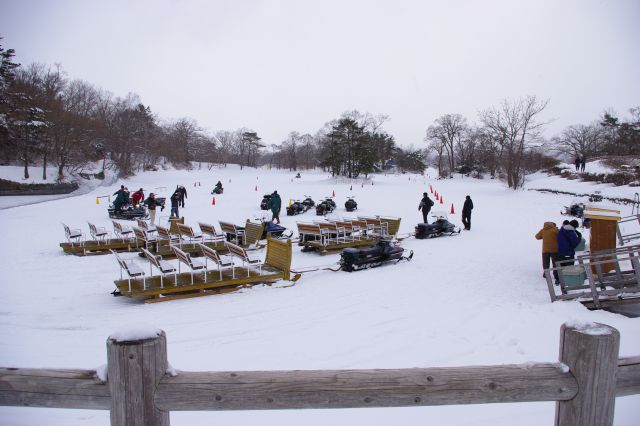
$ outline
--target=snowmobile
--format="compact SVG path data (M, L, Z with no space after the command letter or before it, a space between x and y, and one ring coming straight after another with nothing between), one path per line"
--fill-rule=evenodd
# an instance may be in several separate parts
M287 231L287 228L278 224L276 224L270 221L266 221L265 228L261 239L266 239L268 235L273 238L280 239L285 239L289 238L293 235L293 231L290 231L287 233L284 232Z
M268 210L269 208L269 203L272 195L270 194L265 194L263 197L263 198L260 205L261 210Z
M298 200L294 200L291 205L286 208L287 215L290 216L301 214L307 211L307 207L301 202Z
M415 235L416 239L436 238L446 234L449 235L456 235L460 233L460 228L456 229L455 225L450 222L444 217L438 217L434 223L430 224L424 223L420 223L416 226L415 231Z
M127 203L123 204L119 209L116 209L113 204L109 204L108 211L109 218L114 219L130 220L141 219L145 219L149 216L146 207L142 204L140 204L135 208L131 199L129 199ZM165 205L165 198L159 196L156 200L156 204L163 210Z
M395 260L397 262L404 260L411 260L413 256L413 251L410 252L409 256L403 256L404 249L390 240L381 240L371 247L362 249L356 248L347 248L342 251L340 262L340 268L345 271L350 272L379 266L386 262Z
M582 218L584 213L585 205L582 203L574 203L569 206L564 206L564 210L561 213L562 215L571 216L579 218Z
M315 206L315 203L311 197L307 195L304 196L306 197L302 202L302 203L306 208L306 210L305 211L310 209Z
M348 212L352 212L357 209L357 203L354 198L353 196L349 197L348 196L348 200L345 203L345 207L347 211Z
M331 212L336 208L336 203L330 198L326 198L326 199L319 203L316 207L316 215L320 215L321 216Z
M212 195L219 194L223 194L224 189L221 187L216 186L211 192Z

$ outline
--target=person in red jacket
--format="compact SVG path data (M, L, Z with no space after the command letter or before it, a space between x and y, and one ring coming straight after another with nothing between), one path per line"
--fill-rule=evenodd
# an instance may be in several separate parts
M133 206L135 207L145 199L144 193L142 188L141 187L138 191L134 192L134 193L132 197Z

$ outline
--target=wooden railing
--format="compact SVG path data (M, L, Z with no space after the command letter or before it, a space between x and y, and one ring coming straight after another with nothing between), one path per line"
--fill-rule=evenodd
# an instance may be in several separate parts
M165 332L160 331L156 337L134 341L108 340L108 382L101 382L93 370L60 370L0 368L0 405L111 410L111 424L115 426L134 425L169 425L169 412L183 410L234 410L393 407L545 401L557 401L555 424L563 426L600 426L613 424L615 397L640 393L640 357L618 359L619 333L612 327L600 324L562 325L560 340L560 362L518 365L370 370L272 371L232 372L179 372L175 375L168 374Z

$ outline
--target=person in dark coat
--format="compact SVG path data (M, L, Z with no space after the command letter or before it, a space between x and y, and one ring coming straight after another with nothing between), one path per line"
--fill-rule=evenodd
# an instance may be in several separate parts
M115 210L121 210L121 207L128 202L129 194L124 185L121 185L121 188L112 195L115 195L116 197L113 203Z
M281 199L277 191L274 191L272 195L271 196L269 203L269 207L271 210L273 215L272 220L279 224L280 222L279 216L281 208Z
M187 192L185 187L181 185L179 185L176 190L177 193L178 191L180 198L180 205L183 209L185 206L184 201L187 196Z
M463 206L462 213L462 220L464 227L465 230L470 230L471 226L471 213L473 209L473 203L469 195L467 195Z
M150 224L155 225L156 208L158 204L154 193L150 193L148 198L144 201L144 203L147 207L149 211Z
M581 172L585 172L586 162L586 158L584 155L581 159L580 164L580 170Z
M423 219L423 223L428 223L428 215L431 209L434 204L434 202L429 198L428 193L425 192L419 204L418 211L422 210Z
M580 242L580 238L579 238L575 228L567 221L565 221L559 231L557 236L558 250L557 261L560 266L572 265L575 254L575 249Z
M170 217L174 217L174 213L176 218L179 218L179 208L180 204L181 194L179 190L176 190L173 194L170 199L171 203L171 208Z
M576 171L579 171L581 162L581 160L579 156L576 156L574 163Z

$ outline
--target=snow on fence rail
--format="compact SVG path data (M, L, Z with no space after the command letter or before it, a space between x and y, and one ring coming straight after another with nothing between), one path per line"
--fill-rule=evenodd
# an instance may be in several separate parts
M317 409L322 408L395 407L514 402L557 401L555 425L564 426L596 426L613 424L615 397L640 393L640 357L618 359L619 333L612 327L600 324L564 324L560 333L560 363L438 368L422 368L370 370L267 371L231 372L172 372L167 361L166 336L163 332L129 341L113 338L107 341L108 363L108 380L102 382L94 370L63 370L0 368L0 406L17 406L111 410L111 425L120 426L139 424L169 425L169 411L190 410Z

